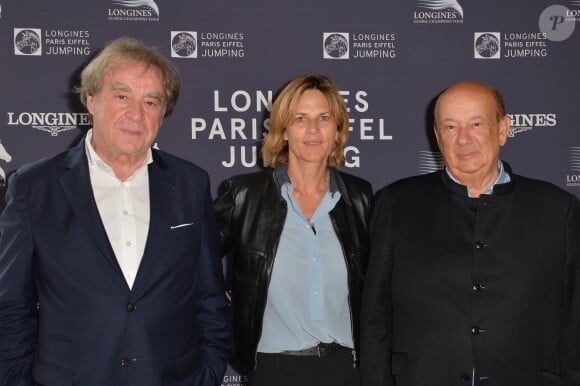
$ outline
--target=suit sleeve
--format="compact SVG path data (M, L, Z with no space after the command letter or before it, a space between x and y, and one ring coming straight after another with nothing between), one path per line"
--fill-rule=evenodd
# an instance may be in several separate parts
M394 381L391 374L391 348L393 319L392 314L391 281L393 258L391 215L391 209L388 203L388 194L385 190L379 193L376 204L371 216L370 224L371 246L369 261L363 292L361 319L361 376L363 385L384 386L394 386Z
M37 308L37 299L34 272L34 242L30 225L30 217L26 203L24 190L19 187L18 172L10 178L8 190L6 196L6 206L0 217L0 384L8 386L30 386L35 385L32 376L32 368L36 346Z
M562 373L564 380L564 385L569 386L580 386L580 202L573 196L568 216L566 230L566 259L564 285L564 298L562 310L562 314L561 353L560 352L561 359Z
M198 309L196 319L197 331L200 341L201 366L195 378L195 386L217 386L221 384L227 365L227 357L229 350L229 314L227 302L225 295L223 271L219 249L218 236L215 215L209 190L209 179L206 174L205 186L202 203L204 216L202 241L197 258L196 277Z

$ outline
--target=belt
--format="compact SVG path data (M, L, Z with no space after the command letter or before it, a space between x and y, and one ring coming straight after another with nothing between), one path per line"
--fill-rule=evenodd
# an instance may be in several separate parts
M317 346L301 350L291 351L289 350L278 353L282 355L303 356L314 356L321 357L331 353L334 353L342 349L348 349L335 342L330 343L319 343Z

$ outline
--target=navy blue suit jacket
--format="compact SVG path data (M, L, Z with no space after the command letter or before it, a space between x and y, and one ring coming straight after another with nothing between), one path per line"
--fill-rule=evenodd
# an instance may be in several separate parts
M149 165L150 205L150 225L144 253L133 288L129 289L108 239L93 197L83 139L75 148L49 159L21 168L10 179L6 207L0 218L0 385L44 385L119 386L220 385L227 364L228 314L223 285L223 274L217 241L217 233L207 173L193 164L153 149L153 163Z

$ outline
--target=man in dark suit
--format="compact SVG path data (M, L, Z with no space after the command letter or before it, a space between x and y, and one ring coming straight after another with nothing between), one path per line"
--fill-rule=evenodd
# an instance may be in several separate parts
M83 71L78 91L93 120L93 127L76 147L52 158L22 167L10 179L6 207L0 218L0 385L13 386L47 385L118 386L220 385L227 364L228 316L216 227L207 173L195 165L151 148L164 117L170 114L178 97L180 82L177 71L160 53L136 40L124 38L110 43Z
M398 181L380 190L371 222L372 245L363 297L361 339L361 359L363 386L416 386L485 385L506 386L580 385L580 206L577 198L551 184L513 174L508 164L499 159L500 148L506 141L510 125L501 96L497 90L481 83L463 82L449 88L438 97L435 108L435 135L445 163L445 170Z

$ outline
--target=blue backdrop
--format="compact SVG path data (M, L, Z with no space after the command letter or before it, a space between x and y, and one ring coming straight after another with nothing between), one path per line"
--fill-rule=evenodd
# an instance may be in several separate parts
M427 172L441 166L440 156L431 139L431 105L437 94L451 84L465 79L486 82L502 90L513 124L501 157L511 163L516 173L547 180L580 197L580 137L578 107L580 99L580 30L580 0L509 2L498 0L395 0L243 1L223 0L209 2L134 0L62 0L55 2L36 0L0 1L0 185L5 185L5 177L22 164L55 154L75 144L90 126L90 119L71 90L78 82L79 71L104 43L121 36L134 36L158 47L179 69L183 82L182 94L173 115L167 118L157 140L158 147L192 161L210 171L214 191L226 177L260 168L259 144L267 124L268 110L274 95L292 77L307 72L330 75L342 92L350 110L351 130L346 156L349 172L369 179L375 189L404 176ZM244 384L245 377L230 370L223 383L229 386Z

